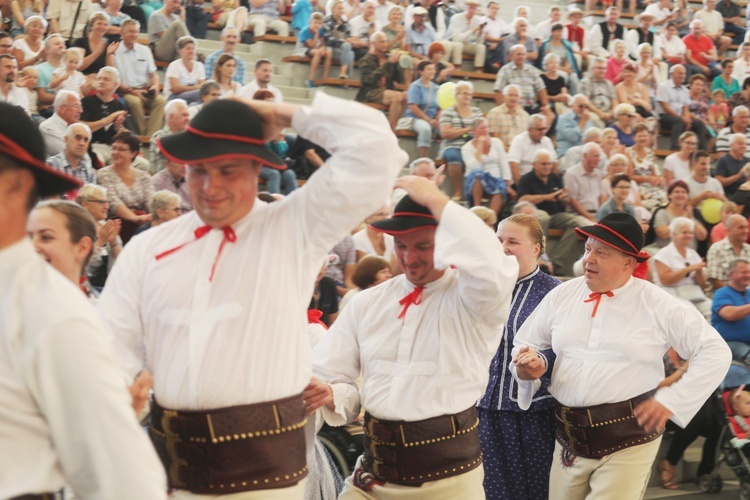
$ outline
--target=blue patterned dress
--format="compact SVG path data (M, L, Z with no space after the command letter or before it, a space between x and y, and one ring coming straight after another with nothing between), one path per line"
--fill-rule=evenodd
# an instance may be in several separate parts
M479 429L485 468L484 487L487 499L508 500L538 500L548 498L548 482L555 441L554 400L547 390L555 354L550 350L543 352L549 362L549 369L541 379L542 383L528 411L521 410L517 404L518 386L508 368L512 360L513 341L517 331L541 301L560 281L544 273L537 267L533 272L517 281L514 289L509 317L503 329L503 336L498 350L490 366L490 379L484 396L478 403Z

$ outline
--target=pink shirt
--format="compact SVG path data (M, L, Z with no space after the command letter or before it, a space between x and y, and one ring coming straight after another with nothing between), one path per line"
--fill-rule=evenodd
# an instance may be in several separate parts
M620 62L617 61L615 57L609 57L607 60L605 78L615 84L619 83L622 79L621 77L622 69L626 64L630 63L629 59L626 57Z

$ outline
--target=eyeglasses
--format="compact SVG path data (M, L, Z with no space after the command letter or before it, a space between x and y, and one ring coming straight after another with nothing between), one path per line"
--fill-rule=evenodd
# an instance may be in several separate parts
M105 204L109 204L109 201L107 200L95 199L89 198L87 201L90 203Z
M630 185L618 185L614 187L616 188L614 189L630 189Z

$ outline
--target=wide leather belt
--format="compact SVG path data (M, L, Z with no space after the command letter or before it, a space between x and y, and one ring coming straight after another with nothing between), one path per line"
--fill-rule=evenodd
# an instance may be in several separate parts
M642 402L652 397L655 391L644 394L623 402L576 408L569 407L556 403L555 414L557 423L556 436L559 443L568 451L578 456L597 459L629 447L651 442L660 436L664 430L646 432L638 423L633 410Z
M197 494L219 494L287 487L295 484L305 477L307 473L304 427L307 423L301 394L276 401L201 411L178 411L166 409L153 400L149 434L167 472L170 487L187 490Z
M481 449L478 432L478 422L475 406L455 415L446 415L414 422L398 421L389 421L378 419L366 412L365 417L365 450L363 464L366 470L378 479L391 483L414 486L418 486L425 482L432 481L465 473L478 467L482 462Z
M18 496L8 499L9 500L55 500L56 496L55 493L44 493L40 494L26 494Z

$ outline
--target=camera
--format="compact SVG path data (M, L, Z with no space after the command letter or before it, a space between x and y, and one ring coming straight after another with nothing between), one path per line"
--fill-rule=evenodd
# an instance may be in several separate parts
M155 91L154 89L150 89L143 94L145 98L150 99L154 97L156 92Z

